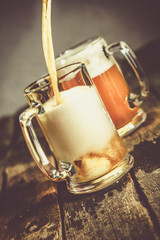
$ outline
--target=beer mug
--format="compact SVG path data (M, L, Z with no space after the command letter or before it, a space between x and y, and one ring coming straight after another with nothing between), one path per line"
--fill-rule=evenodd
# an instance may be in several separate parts
M117 129L120 136L124 136L130 133L142 124L146 119L146 113L140 107L144 100L148 95L148 84L147 80L144 75L143 71L133 51L129 48L125 42L114 43L108 46L106 42L103 37L96 37L85 41L59 55L56 59L56 65L58 68L71 63L78 61L84 62L93 81L97 88L102 99L113 122ZM130 91L122 72L121 68L114 58L114 54L118 53L119 51L125 58L133 70L140 86L140 94L135 94Z
M60 94L60 104L57 105L49 75L36 81L27 87L24 92L29 103L30 107L23 112L20 116L20 124L27 144L33 158L43 173L52 180L57 182L65 180L69 191L76 194L93 192L101 189L115 182L128 172L133 165L134 159L127 151L123 141L118 134L116 129L88 73L84 64L80 63L74 63L57 70L58 78L58 86ZM35 116L50 148L53 158L47 156L37 137L31 121Z

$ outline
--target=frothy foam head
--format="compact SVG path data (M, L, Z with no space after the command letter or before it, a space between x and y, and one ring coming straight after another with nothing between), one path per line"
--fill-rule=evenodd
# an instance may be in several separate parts
M115 132L115 128L111 122L109 117L104 110L102 106L98 96L93 86L91 88L86 86L79 86L63 92L61 92L63 96L63 100L61 104L56 106L53 98L48 103L44 105L45 114L39 116L43 130L45 131L45 134L49 140L50 144L57 159L62 160L68 162L72 162L77 159L89 152L96 151L100 151L106 147Z
M98 38L92 41L87 41L77 46L65 51L65 52L59 55L56 59L56 67L59 68L65 65L67 65L76 62L81 62L86 64L89 73L91 77L92 78L93 78L101 74L107 70L112 66L113 66L113 62L109 59L105 55L103 47L107 47L107 44L103 38Z

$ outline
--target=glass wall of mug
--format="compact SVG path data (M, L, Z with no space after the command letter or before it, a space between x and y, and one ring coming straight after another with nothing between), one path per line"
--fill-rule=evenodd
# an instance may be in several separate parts
M25 95L29 103L30 107L23 112L20 116L20 124L27 144L33 158L42 172L52 180L57 182L65 180L69 191L76 194L94 192L110 185L114 183L130 170L133 165L134 159L127 151L122 139L118 134L116 129L98 93L98 92L89 75L84 64L76 63L64 67L58 70L58 86L60 94L60 104L57 105L52 84L48 75L36 81L25 89ZM56 166L47 156L43 150L43 146L40 145L32 124L32 120L35 116L41 128L48 143L53 156L56 162Z
M146 113L140 107L144 100L148 95L149 90L148 83L141 66L133 52L125 42L114 43L109 45L107 45L106 41L101 37L96 37L85 41L81 43L59 55L56 59L56 63L57 69L65 65L78 61L84 62L94 83L95 84L111 118L117 129L120 136L124 136L135 130L138 127L146 120ZM119 51L125 58L133 70L137 79L139 83L140 89L140 94L138 95L130 92L129 88L120 68L113 55Z

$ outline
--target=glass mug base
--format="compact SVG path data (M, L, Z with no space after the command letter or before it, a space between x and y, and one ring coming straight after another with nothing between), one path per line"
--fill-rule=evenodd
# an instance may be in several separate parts
M144 112L142 108L139 108L137 115L133 118L131 122L130 122L124 126L117 130L119 135L122 137L123 137L129 134L139 127L144 121L145 123L146 117L147 119L147 114Z
M74 194L82 194L95 192L102 189L107 187L111 185L117 181L129 171L133 166L134 162L134 158L129 154L127 154L127 156L125 158L115 169L108 173L98 178L88 182L75 184L72 182L71 181L67 182L67 187L70 192Z

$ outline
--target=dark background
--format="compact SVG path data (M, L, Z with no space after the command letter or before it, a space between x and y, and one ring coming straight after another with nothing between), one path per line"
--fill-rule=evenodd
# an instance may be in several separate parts
M160 0L144 1L138 0L134 1L128 0L125 1L121 0L105 0L52 0L52 18L53 40L56 55L68 48L86 39L95 35L101 35L110 43L122 40L126 42L136 53L149 44L151 46L154 41L158 41L160 37ZM26 100L22 92L26 86L47 72L42 49L41 32L41 22L42 0L0 0L0 89L0 117L13 114L20 109L26 104ZM146 53L146 58L154 58L156 51L151 55ZM140 63L143 65L143 61Z

